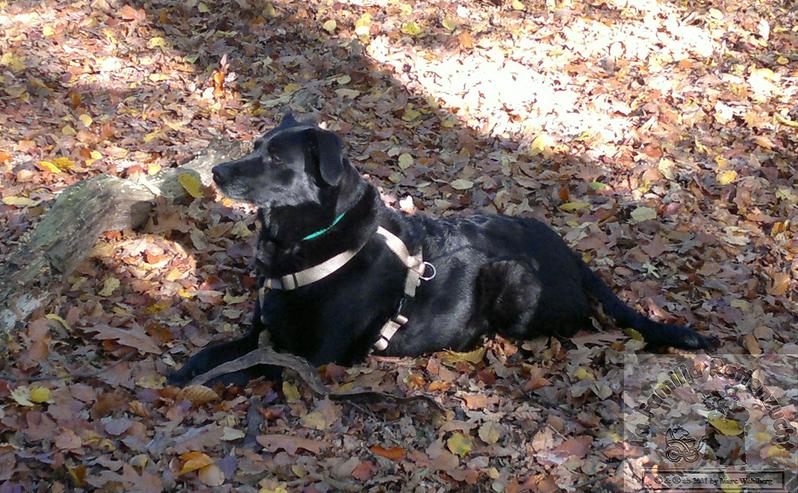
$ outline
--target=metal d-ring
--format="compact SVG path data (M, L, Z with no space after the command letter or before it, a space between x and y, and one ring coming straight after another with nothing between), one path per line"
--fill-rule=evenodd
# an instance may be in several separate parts
M418 277L422 280L427 281L431 280L436 277L437 273L437 271L435 267L432 263L425 261L423 262L424 268L423 274L424 272L425 274L428 266L432 271L431 275L427 276L421 275Z

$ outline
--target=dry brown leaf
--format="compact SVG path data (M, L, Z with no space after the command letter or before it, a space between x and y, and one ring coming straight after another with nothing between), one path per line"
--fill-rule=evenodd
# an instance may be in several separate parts
M190 401L194 406L200 406L210 402L218 400L219 398L218 394L213 390L203 385L189 385L189 386L182 388L178 394L177 399Z

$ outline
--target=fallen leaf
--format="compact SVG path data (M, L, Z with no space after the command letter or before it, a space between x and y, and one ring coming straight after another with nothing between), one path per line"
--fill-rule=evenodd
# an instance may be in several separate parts
M456 190L467 190L473 187L475 185L472 181L465 179L456 179L449 184Z
M473 364L477 364L483 360L486 351L484 347L480 347L470 352L463 352L447 351L441 356L442 361L447 363L468 362Z
M471 437L463 435L462 433L456 432L447 440L447 447L452 453L461 457L461 458L468 454L472 450L473 442Z
M422 31L420 27L416 21L411 21L411 22L404 24L401 29L401 33L407 34L411 36L415 36L419 35Z
M41 203L41 200L33 200L29 198L25 197L17 196L6 196L8 197L3 197L2 202L7 205L18 207L32 207L37 205Z
M762 355L762 350L755 336L751 334L744 335L743 342L745 347L751 355L757 357Z
M219 399L218 395L214 390L203 385L190 385L181 389L177 396L178 400L187 400L197 407Z
M190 196L200 199L204 197L203 188L202 183L196 174L192 173L180 173L178 176L178 181Z
M223 429L223 433L221 439L221 440L226 441L233 441L241 439L245 437L246 435L244 431L229 427L225 426Z
M50 389L40 386L35 386L30 389L30 401L34 403L41 404L50 401Z
M135 325L131 328L125 329L113 327L105 325L97 325L95 326L81 329L87 332L96 332L94 338L102 340L115 340L118 344L130 347L140 351L155 354L162 354L161 350L151 337L146 333L142 327Z
M710 424L721 432L724 436L736 436L742 434L744 431L739 422L733 420L720 417L712 417L708 419Z
M478 437L484 442L490 445L496 444L504 433L504 428L498 423L491 421L487 421L482 424L478 430Z
M120 280L112 276L109 276L104 280L102 289L97 293L100 296L107 297L111 295L120 285Z
M287 402L295 402L300 400L300 395L298 387L287 381L283 381L282 386L282 390Z
M737 180L737 172L733 170L724 170L717 174L716 179L720 185L727 185L732 183Z
M208 486L219 486L223 484L225 480L225 476L221 469L215 464L210 464L200 469L198 473L198 477L202 483Z
M332 34L334 33L337 27L337 22L333 19L331 19L326 21L322 24L322 28L329 33Z
M213 459L204 453L196 451L192 451L181 454L180 459L183 463L178 475L181 475L196 471L213 464Z
M298 449L303 449L314 454L318 454L324 449L329 447L328 443L317 440L303 438L291 435L270 434L259 435L256 439L259 444L262 445L267 452L275 452L281 449L292 455L294 455Z
M26 386L17 386L10 394L12 399L19 404L23 406L30 407L36 405L29 399L31 398L30 389Z
M398 161L399 167L403 170L405 170L411 166L412 166L413 162L413 158L410 154L406 153L401 153L403 154L399 155Z
M649 220L653 220L657 218L656 210L648 207L639 207L631 212L632 223L634 224Z
M396 461L402 460L405 456L406 452L404 448L396 447L384 448L378 445L370 446L370 450L377 455Z
M37 165L38 166L44 170L52 173L56 173L57 174L62 172L60 168L51 162L50 161L42 160L44 161L39 161Z

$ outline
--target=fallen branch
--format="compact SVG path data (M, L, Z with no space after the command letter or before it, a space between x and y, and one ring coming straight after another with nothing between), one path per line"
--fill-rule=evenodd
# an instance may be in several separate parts
M214 144L186 164L165 170L154 176L138 182L107 175L99 175L72 185L61 192L43 219L9 256L0 268L0 338L9 334L34 311L58 295L64 280L90 252L99 235L105 231L136 228L145 223L151 213L153 201L159 197L175 200L188 195L178 181L178 176L187 173L199 178L206 185L211 183L211 168L217 163L239 157L243 152L243 145L237 142Z
M207 372L193 378L188 384L203 384L217 377L261 364L276 366L295 372L300 378L317 397L340 401L349 401L373 403L387 400L402 403L408 403L422 401L435 406L439 411L444 411L443 407L431 397L426 395L400 396L380 391L362 390L340 391L332 390L325 386L312 366L303 358L289 354L276 352L270 347L261 347L236 359L218 366Z

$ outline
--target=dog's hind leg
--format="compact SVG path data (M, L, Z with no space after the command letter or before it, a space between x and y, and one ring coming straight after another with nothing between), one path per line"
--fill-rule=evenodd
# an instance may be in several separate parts
M478 310L477 315L481 322L487 324L486 329L494 330L505 336L516 338L522 338L526 336L539 303L542 289L534 267L524 260L509 259L492 262L481 267L477 279L477 292Z

